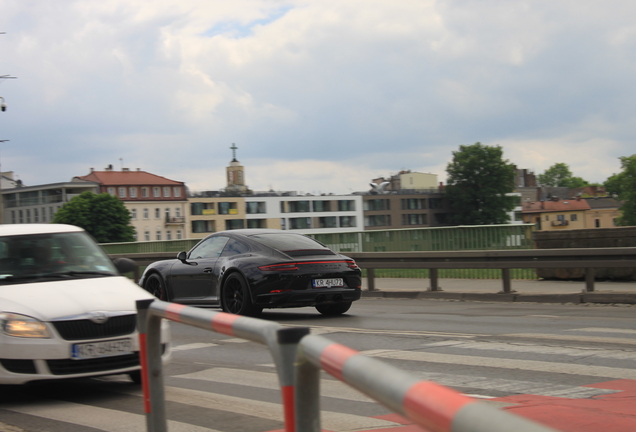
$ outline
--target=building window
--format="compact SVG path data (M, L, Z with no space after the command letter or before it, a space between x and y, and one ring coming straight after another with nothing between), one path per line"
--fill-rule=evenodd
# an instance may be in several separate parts
M181 238L182 240L182 232L181 230L177 230L176 233L176 239L180 240Z
M595 219L595 226L596 228L600 228L601 226L601 220L599 219Z
M193 233L201 233L214 232L214 228L213 221L207 221L203 220L201 221L191 221L191 228ZM177 235L179 236L181 231L177 231Z
M427 225L428 221L427 220L427 214L403 214L402 217L402 225Z
M143 211L143 219L149 219L149 210L148 208L144 208Z
M26 212L26 223L31 223L31 213L30 209L27 209Z
M39 222L39 213L38 209L34 209L33 212L34 210L34 222L37 223Z
M432 209L439 209L443 208L443 202L442 198L430 198L429 201L429 208Z
M368 200L364 202L364 210L371 211L375 211L390 210L390 201L387 199L371 199L373 200Z
M549 215L545 215L545 220L548 221L549 221Z
M132 220L136 220L137 218L137 209L131 209L131 218Z
M53 221L54 217L54 209L53 207L49 207L49 220Z
M371 215L365 217L365 226L369 227L382 226L390 226L391 224L391 220L390 215Z
M170 216L170 209L168 208L165 209L165 214L166 220L169 220Z
M129 187L129 192L130 198L137 198L137 188L135 187L131 187L130 189Z
M144 233L144 237L145 241L150 241L150 233L149 231L145 231Z
M356 217L354 216L340 216L339 219L339 226L342 228L349 228L356 227Z
M318 221L319 223L319 228L337 228L337 219L334 215L333 217L320 217Z
M515 211L514 214L514 220L517 221L523 221L523 218L522 211Z
M126 196L126 188L124 187L119 187L118 190L119 198L125 198Z
M159 230L157 231L156 232L156 240L159 241L161 240L162 234L160 230Z
M178 208L175 208L175 216L177 217L181 217L181 211L180 207L176 207Z
M247 228L266 228L266 220L264 219L248 219L247 222Z
M115 188L113 187L108 187L107 190L108 194L113 195L111 196L115 196Z
M11 211L11 216L12 224L16 224L16 214L14 210Z
M178 187L174 187L173 190L173 196L176 197L180 197L181 195L181 189Z
M153 197L160 197L160 188L158 187L153 187Z
M355 201L353 200L339 200L338 203L338 211L355 211Z
M155 219L160 219L161 217L161 209L159 208L155 208Z
M249 214L257 214L266 213L266 203L264 202L246 202L246 213Z
M19 222L20 224L24 223L23 210L19 210Z
M243 229L244 227L244 220L240 219L236 219L232 220L226 220L225 223L226 230Z
M46 208L42 208L41 210L42 210L41 212L42 216L42 220L43 222L47 222Z
M170 197L170 187L164 187L163 190L163 196L166 197Z
M289 201L288 204L288 208L289 212L310 212L310 202L308 201Z
M290 228L291 229L307 229L311 228L311 218L305 217L301 217L303 218L289 218Z
M331 211L330 209L331 205L331 201L313 201L312 206L313 204L313 211L316 212L327 212Z
M166 240L172 240L172 233L169 229L166 233Z
M143 198L147 198L148 196L148 188L146 187L142 187L141 189L141 193Z
M573 221L577 221L577 214L571 214L570 216L570 220Z
M216 214L214 207L214 203L205 203L195 202L190 205L191 215L211 215Z
M401 206L402 210L415 210L426 209L426 199L422 198L414 198L410 199L401 199Z
M235 202L219 202L218 204L218 208L219 214L227 214L234 215L238 214L237 203Z

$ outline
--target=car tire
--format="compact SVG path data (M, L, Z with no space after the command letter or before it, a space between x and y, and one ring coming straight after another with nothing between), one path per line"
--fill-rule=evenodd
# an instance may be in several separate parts
M150 275L144 284L144 289L156 297L160 300L164 301L168 301L168 299L165 284L162 279L159 275L155 273Z
M247 283L243 277L238 273L232 273L225 279L221 292L221 302L222 310L227 313L248 316L257 316L262 312L262 308L254 306L251 299Z
M316 310L323 315L328 316L332 316L339 315L343 314L349 310L353 302L342 302L338 303L324 304L315 306Z
M141 370L137 370L129 373L128 374L133 383L137 385L141 385L142 383L142 379Z

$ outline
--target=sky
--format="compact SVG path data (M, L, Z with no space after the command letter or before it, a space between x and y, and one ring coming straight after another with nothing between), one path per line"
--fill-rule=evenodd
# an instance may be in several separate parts
M636 2L584 0L312 0L0 0L0 69L0 74L18 78L0 80L0 95L8 107L0 116L0 148L0 170L10 171L26 185L64 182L107 166L142 170L185 183L191 191L216 190L226 187L225 168L231 160L234 143L250 189L344 194L368 190L371 179L407 170L438 175L439 182L446 181L446 167L461 145L481 144L502 147L505 160L538 175L556 163L566 163L574 175L599 184L621 169L619 157L636 154Z

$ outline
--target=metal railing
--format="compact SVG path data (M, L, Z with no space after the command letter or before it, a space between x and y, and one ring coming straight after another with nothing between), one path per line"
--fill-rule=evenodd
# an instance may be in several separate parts
M403 252L350 253L346 255L353 258L360 267L366 270L369 291L374 289L375 269L430 269L430 291L438 291L438 269L501 269L504 293L511 293L511 283L510 270L527 268L585 268L585 289L589 292L594 292L595 268L636 268L636 247L626 247L624 248L587 248L565 249L503 250L477 251Z
M285 432L320 432L320 370L324 371L428 430L439 432L549 432L554 430L471 398L432 382L420 380L399 369L320 336L310 335L307 327L284 327L269 321L207 310L156 300L137 300L139 338L144 408L148 432L167 432L165 400L160 342L161 320L166 319L266 345L274 360L282 395Z

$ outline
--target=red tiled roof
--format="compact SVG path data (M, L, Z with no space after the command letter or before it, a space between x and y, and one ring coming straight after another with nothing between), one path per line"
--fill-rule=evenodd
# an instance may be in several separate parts
M590 210L590 206L585 199L579 200L574 199L570 200L549 201L531 202L526 202L522 204L522 212L525 213L560 212L569 211L579 211Z
M185 183L172 180L143 171L93 171L89 174L84 176L77 176L76 179L91 181L96 182L102 185L182 185Z

